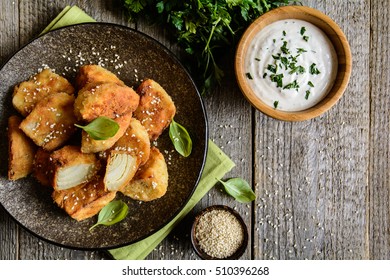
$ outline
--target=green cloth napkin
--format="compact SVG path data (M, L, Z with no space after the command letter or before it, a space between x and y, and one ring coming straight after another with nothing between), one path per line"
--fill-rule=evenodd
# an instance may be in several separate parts
M200 200L217 182L220 179L235 166L235 165L228 156L221 151L210 139L208 142L208 149L205 166L201 178L197 187L189 201L178 215L169 223L164 227L152 235L134 244L115 249L109 250L109 252L114 259L123 260L141 260L145 258L172 230L191 210ZM79 8L76 6L67 6L44 30L41 34L43 34L51 30L73 24L88 22L94 22L95 20L86 14Z

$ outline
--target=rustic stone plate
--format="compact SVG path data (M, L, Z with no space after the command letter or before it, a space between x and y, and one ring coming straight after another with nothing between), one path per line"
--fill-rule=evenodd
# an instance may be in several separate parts
M5 210L24 228L35 235L54 244L76 249L110 249L133 243L147 237L167 224L183 208L195 189L202 173L207 150L208 131L205 110L200 96L191 78L184 68L169 50L153 39L132 29L119 25L100 23L89 23L67 27L50 32L30 42L5 63L0 71L0 125L1 133L0 150L3 160L0 166L0 202ZM166 130L157 142L158 147L163 153L168 164L169 186L166 195L159 199L151 202L138 202L117 194L117 198L123 199L129 205L129 213L123 221L110 227L100 226L90 232L89 228L96 222L97 217L78 222L70 218L67 214L54 204L51 198L51 190L40 185L31 176L14 182L7 180L7 164L8 148L6 130L8 117L12 114L16 114L11 102L13 86L27 79L41 68L48 66L73 82L77 69L81 64L102 63L104 67L114 72L129 86L137 86L142 78L152 78L162 85L172 97L177 108L175 120L186 127L193 139L193 150L191 155L185 159L175 152Z

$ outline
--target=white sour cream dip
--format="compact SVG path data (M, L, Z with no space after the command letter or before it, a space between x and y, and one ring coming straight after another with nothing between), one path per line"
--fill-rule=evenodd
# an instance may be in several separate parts
M249 46L245 59L245 71L250 86L258 97L266 104L278 110L287 111L300 111L312 107L323 99L333 86L337 73L338 62L336 53L332 44L326 35L316 26L306 21L293 19L287 19L274 22L267 26L255 35Z

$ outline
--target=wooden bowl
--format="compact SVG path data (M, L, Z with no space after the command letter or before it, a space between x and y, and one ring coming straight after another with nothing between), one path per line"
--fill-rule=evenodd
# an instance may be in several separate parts
M243 237L243 241L240 247L230 256L222 259L227 260L234 260L238 259L242 256L246 249L248 244L248 230L246 225L244 221L239 213L233 209L227 206L223 205L214 205L208 207L204 209L199 213L196 216L193 223L191 231L191 239L192 245L195 251L199 257L205 260L220 260L220 258L213 257L209 255L202 250L196 237L196 230L199 220L202 216L208 212L215 210L222 210L227 211L234 215L242 226L244 236Z
M242 92L248 101L257 109L267 115L276 119L287 121L301 121L310 119L318 116L324 113L337 103L343 94L348 84L351 75L352 61L350 47L346 37L338 25L330 18L316 9L300 6L285 6L270 11L261 16L252 23L244 33L237 48L235 60L235 71L238 84ZM336 78L332 88L324 98L314 106L304 110L291 112L278 110L265 104L255 93L253 89L249 86L244 65L249 45L256 34L266 26L276 21L285 19L297 19L306 21L318 27L327 35L334 47L338 60L338 69Z

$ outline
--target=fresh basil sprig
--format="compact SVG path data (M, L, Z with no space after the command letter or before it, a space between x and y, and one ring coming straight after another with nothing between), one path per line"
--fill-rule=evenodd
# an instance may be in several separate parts
M176 122L172 119L169 129L169 135L172 142L175 148L178 153L185 157L187 157L191 154L192 150L192 141L190 136L188 132L183 126Z
M242 203L247 203L252 201L256 199L256 195L255 194L249 185L244 179L238 178L232 178L225 182L221 180L217 180L222 183L226 192L233 197L238 201Z
M108 226L115 224L123 220L126 216L128 212L128 208L127 204L120 200L115 200L117 201L112 201L105 206L105 207L100 210L97 223L92 226L89 230L91 231L94 228L99 225L103 225Z
M119 129L119 124L114 120L104 116L100 116L85 126L75 124L75 126L80 128L87 132L92 139L97 140L105 140L115 135Z

